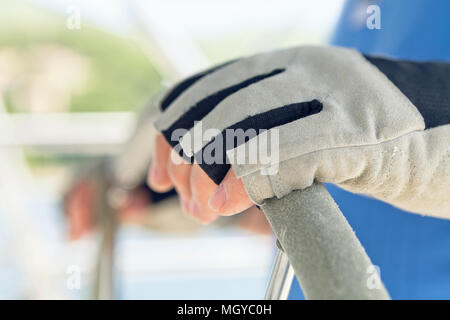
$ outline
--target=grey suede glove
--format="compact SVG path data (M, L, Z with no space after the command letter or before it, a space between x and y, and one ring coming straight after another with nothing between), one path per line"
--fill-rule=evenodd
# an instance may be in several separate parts
M307 188L315 180L336 184L349 191L367 194L412 212L450 218L450 69L449 64L401 62L377 58L365 57L356 51L342 48L322 47L301 47L260 54L228 63L196 75L178 84L161 102L162 113L155 124L174 148L182 150L186 159L195 159L215 183L220 183L230 166L242 180L251 199L258 204L269 198L285 196L293 190ZM226 129L255 129L257 133L243 138L228 138ZM253 155L261 149L277 156L275 161L265 161ZM268 138L264 146L257 141L262 137ZM208 135L195 134L200 131Z

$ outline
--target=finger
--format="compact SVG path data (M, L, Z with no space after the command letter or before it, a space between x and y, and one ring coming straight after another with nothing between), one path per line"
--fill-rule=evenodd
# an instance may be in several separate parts
M168 162L170 155L171 147L165 139L160 133L156 138L155 145L155 150L154 159L151 166L148 178L148 183L150 187L156 191L160 192L164 192L170 190L173 186L172 182L168 174L167 168Z
M242 180L236 177L233 170L229 170L227 174L224 179L219 186L214 192L209 200L209 204L210 208L221 215L230 215L238 213L243 211L249 208L254 205L248 196L245 190Z
M169 177L177 192L180 197L183 209L185 213L189 213L190 207L191 192L190 187L190 175L192 166L184 162L180 156L174 152L170 158L168 162L167 168ZM172 157L176 158L175 161L172 161Z
M193 164L192 167L190 176L191 202L191 212L192 216L198 220L203 223L210 223L218 218L218 214L213 210L209 207L208 202L209 198L214 192L217 186L200 167L198 164Z

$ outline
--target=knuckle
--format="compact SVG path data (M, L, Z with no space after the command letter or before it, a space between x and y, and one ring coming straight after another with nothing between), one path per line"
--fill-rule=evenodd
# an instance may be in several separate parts
M190 184L191 186L192 191L196 194L200 194L202 189L203 189L203 183L201 179L199 179L197 175L193 174L191 174Z

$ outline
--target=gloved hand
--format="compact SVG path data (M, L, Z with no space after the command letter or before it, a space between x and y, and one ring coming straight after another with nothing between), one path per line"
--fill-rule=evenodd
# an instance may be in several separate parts
M397 62L385 59L365 57L356 51L342 48L301 47L256 55L235 61L204 72L182 82L166 95L161 102L162 113L155 124L172 147L179 151L181 145L185 159L195 159L214 182L218 185L225 176L231 165L236 176L242 179L246 191L255 204L260 204L267 198L284 196L293 190L307 188L315 180L336 184L349 191L367 194L412 212L450 218L450 65L442 63ZM226 129L258 130L246 138L227 136Z

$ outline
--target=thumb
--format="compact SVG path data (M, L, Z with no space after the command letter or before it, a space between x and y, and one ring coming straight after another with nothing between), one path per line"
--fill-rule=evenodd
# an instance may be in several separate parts
M241 179L237 178L233 170L229 170L227 174L224 179L215 191L210 198L208 203L211 209L217 212L222 215L230 215L234 214L239 213L249 208L254 205L248 196L245 190L243 183Z

